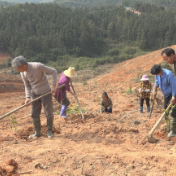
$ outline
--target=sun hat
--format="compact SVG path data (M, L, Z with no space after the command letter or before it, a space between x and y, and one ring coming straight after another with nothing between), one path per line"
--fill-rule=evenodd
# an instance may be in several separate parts
M73 67L69 67L68 70L65 70L64 73L66 76L71 78L72 77L76 77L77 75L75 71L75 68Z
M143 75L142 77L143 78L139 80L143 81L149 80L149 79L147 75Z

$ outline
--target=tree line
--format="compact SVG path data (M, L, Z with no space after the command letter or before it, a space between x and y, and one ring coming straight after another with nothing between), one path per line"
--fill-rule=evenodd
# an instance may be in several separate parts
M168 8L175 8L176 4L176 1L174 0L54 0L54 2L62 6L69 7L76 7L80 8L85 7L93 7L97 6L98 7L103 6L107 6L111 5L116 6L114 5L130 6L134 6L134 4L139 2L140 3L147 3L154 4L160 6L164 6Z
M85 57L90 58L97 58L107 56L107 58L116 57L111 59L117 62L117 61L123 47L136 47L143 51L150 51L162 48L176 43L176 24L175 19L176 11L175 9L169 10L161 6L157 6L152 4L136 2L133 7L142 13L138 15L130 11L128 11L122 6L117 6L74 8L63 7L53 3L41 4L28 3L5 7L1 6L0 11L0 51L7 52L13 56L23 55L31 61L37 61L45 63L49 62L57 62L61 65L64 65L74 58ZM137 50L133 48L129 48L126 52L129 56L134 54Z

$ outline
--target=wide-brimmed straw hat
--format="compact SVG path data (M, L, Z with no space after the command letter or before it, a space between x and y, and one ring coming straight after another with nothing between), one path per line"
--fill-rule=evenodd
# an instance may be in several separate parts
M147 75L143 75L141 79L139 80L144 81L149 80L148 76Z
M72 78L72 77L76 77L77 75L75 71L75 68L73 67L69 67L68 70L65 70L64 73L66 76Z

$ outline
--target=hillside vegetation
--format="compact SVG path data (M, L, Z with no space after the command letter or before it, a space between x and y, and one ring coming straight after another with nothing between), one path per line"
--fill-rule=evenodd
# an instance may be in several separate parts
M116 63L145 53L154 50L171 45L176 43L176 24L175 20L176 10L168 10L163 7L158 7L154 5L139 3L134 4L135 9L141 12L141 16L129 11L128 11L122 6L116 6L84 8L77 8L73 9L60 6L56 4L18 4L14 6L10 6L5 8L1 6L0 11L0 51L9 53L14 57L19 55L23 55L30 61L37 61L50 64L62 70L71 65L75 66L77 69L81 69L86 66L90 66L94 67L98 65L111 62L112 63Z
M113 6L117 5L130 6L134 6L134 4L139 2L140 3L149 3L161 6L162 5L168 8L174 8L176 5L176 1L174 0L167 0L169 1L163 0L8 0L4 1L0 1L0 4L4 5L2 6L10 5L16 3L27 3L25 2L32 3L44 3L53 2L58 4L62 6L68 7L72 7L72 8L76 7L80 8L85 7L93 7L98 6L96 7L107 6Z
M68 7L91 7L98 6L98 7L102 6L117 5L130 6L134 6L134 4L139 3L149 3L161 6L162 5L169 8L174 8L175 5L176 7L176 1L174 0L54 0L57 4Z
M176 1L174 0L167 0L169 1L163 0L54 0L54 2L60 5L68 7L93 7L97 6L98 7L103 6L107 6L111 5L115 6L115 5L132 6L132 7L137 3L147 3L154 4L160 6L162 5L163 6L170 8L174 8L175 5L176 7Z
M1 6L5 7L10 5L14 5L14 3L5 1L2 1L0 0L0 6Z

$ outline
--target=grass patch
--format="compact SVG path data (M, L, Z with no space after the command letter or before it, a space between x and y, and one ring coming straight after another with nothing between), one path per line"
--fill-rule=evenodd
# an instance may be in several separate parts
M133 92L131 86L131 84L128 89L126 91L127 94L132 94Z
M69 106L70 107L66 109L66 111L67 115L76 114L80 114L79 106L77 105L73 105L73 104ZM87 111L87 110L82 108L81 107L82 113L88 112ZM60 114L60 110L57 110L56 113L56 115L59 115Z

